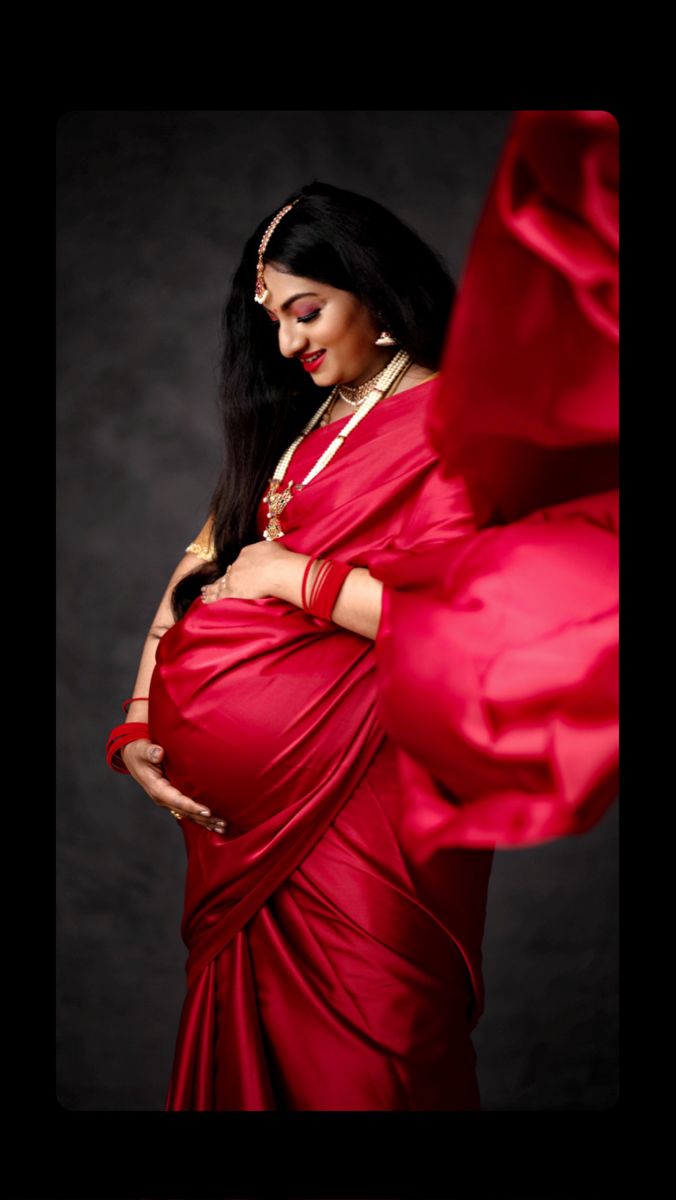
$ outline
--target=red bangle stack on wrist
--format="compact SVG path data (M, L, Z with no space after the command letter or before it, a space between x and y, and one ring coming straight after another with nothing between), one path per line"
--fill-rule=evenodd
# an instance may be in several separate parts
M145 722L126 722L113 728L109 735L106 747L106 761L111 768L120 773L130 774L122 759L120 752L123 746L132 741L141 738L149 738L149 724ZM148 697L132 697L122 702L123 712L127 712L130 704L135 700L148 700Z
M113 770L123 773L129 773L120 755L121 748L128 743L139 738L149 738L149 725L145 722L128 722L117 726L110 732L106 748L106 761Z
M320 560L311 556L306 565L302 582L301 599L303 609L311 614L329 621L339 592L347 575L353 569L351 564L338 562L328 559ZM314 562L320 562L313 584L309 600L306 599L306 588L310 570Z

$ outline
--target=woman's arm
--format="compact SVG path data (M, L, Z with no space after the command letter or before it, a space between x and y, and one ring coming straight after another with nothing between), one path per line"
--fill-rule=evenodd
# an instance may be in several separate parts
M185 553L174 570L145 639L132 696L148 696L151 678L155 667L157 646L160 638L175 622L171 606L171 595L178 581L203 564L203 558L193 553ZM139 721L146 722L148 718L148 702L135 700L129 707L125 722Z
M380 622L382 603L383 583L371 576L367 568L353 568L346 577L339 592L332 611L331 620L349 630L371 639L375 639ZM274 595L298 606L302 606L301 590L304 571L310 556L289 551L285 558L280 560L275 585ZM311 569L305 595L310 594L314 579L323 559L318 559Z
M146 737L141 737L121 747L120 756L128 771L157 804L175 811L207 828L223 833L226 822L212 816L210 811L183 794L164 776L162 761L164 748L152 743ZM146 637L132 695L147 697L156 661L157 646L161 637L175 622L171 606L171 595L176 584L204 561L201 555L186 552L177 565L171 577ZM125 722L148 722L148 700L135 700L129 707Z

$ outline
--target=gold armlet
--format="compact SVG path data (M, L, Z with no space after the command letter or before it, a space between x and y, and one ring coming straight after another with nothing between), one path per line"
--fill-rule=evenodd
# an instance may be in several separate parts
M199 557L208 562L215 561L216 557L212 547L206 547L197 542L191 542L185 549L185 553L191 553Z

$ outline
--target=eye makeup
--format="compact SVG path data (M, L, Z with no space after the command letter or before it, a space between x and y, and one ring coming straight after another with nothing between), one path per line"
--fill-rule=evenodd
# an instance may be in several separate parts
M296 318L299 322L306 323L313 320L319 315L321 310L316 310L304 316L299 316ZM273 326L277 327L281 323L270 318L270 322Z

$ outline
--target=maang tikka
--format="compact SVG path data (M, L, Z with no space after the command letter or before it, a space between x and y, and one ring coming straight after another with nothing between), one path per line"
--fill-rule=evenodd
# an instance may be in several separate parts
M257 303L264 304L269 294L264 278L263 255L272 234L277 225L282 218L302 197L298 197L289 204L283 207L270 223L265 232L260 244L258 254L255 293L254 298Z

